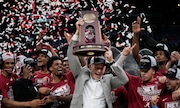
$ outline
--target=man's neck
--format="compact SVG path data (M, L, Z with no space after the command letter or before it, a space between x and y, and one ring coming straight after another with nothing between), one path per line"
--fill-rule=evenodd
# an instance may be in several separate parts
M56 83L60 82L63 77L64 76L59 77L59 76L54 75L52 76L53 78L52 83Z
M47 68L48 67L41 67L40 69L41 73L48 73L49 72Z
M165 70L166 70L166 62L159 62L158 65L158 69Z

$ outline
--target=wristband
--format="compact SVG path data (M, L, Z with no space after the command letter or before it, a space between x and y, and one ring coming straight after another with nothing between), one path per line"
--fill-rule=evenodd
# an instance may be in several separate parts
M105 63L110 66L115 63L114 59L111 63L107 62Z
M155 105L153 105L152 108L159 108Z

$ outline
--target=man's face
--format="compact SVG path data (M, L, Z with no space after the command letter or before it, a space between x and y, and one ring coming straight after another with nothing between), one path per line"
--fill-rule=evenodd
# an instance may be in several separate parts
M94 64L96 65L90 64L90 67L89 67L91 71L92 78L95 80L99 80L104 73L106 68L107 67L103 65L105 64Z
M141 73L141 77L143 81L147 82L152 80L153 78L154 73L155 73L154 69L150 68L149 70L145 69L140 69Z
M63 73L63 68L61 60L54 60L52 66L50 67L50 71L51 71L53 75L60 76L61 76L65 73Z
M43 54L44 53L40 53L39 55L38 53L37 60L37 66L40 67L45 66L46 65L49 58L48 56Z
M63 68L65 73L69 71L70 70L69 66L69 62L68 61L64 61L63 64Z
M158 63L163 62L161 63L166 63L167 59L168 60L166 56L164 51L159 50L155 52L155 58L157 62Z
M166 86L168 90L172 91L176 90L177 86L179 86L180 81L178 79L174 78L167 78L166 81Z
M14 69L15 64L14 59L10 59L10 58L6 60L5 59L3 66L3 70L7 73L12 73Z

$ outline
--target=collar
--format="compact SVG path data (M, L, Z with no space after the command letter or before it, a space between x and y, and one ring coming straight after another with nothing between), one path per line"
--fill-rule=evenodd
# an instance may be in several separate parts
M90 80L97 81L95 82L102 80L103 79L102 75L100 79L96 80L93 79L91 73L90 75Z

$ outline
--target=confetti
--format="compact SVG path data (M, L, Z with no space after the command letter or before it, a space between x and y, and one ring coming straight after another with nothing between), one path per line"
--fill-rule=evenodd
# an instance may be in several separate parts
M69 0L67 3L67 0L59 1L61 0L43 0L45 1L37 0L13 0L12 3L2 0L0 0L0 5L2 10L0 12L0 27L3 29L0 29L0 36L1 46L2 50L7 49L17 52L26 53L26 50L29 54L37 50L34 48L36 45L39 33L45 28L48 28L46 36L44 36L42 42L48 42L54 46L55 50L60 54L64 53L61 51L64 44L67 44L65 39L63 35L64 30L73 33L75 32L75 23L80 16L80 12L83 10L94 10L99 12L99 19L101 24L101 28L105 34L106 34L110 37L116 35L117 37L117 43L121 43L114 46L121 47L130 43L128 42L132 37L130 27L132 23L125 22L130 19L137 6L129 4L121 0ZM149 21L146 17L145 13L141 13L140 16L143 20L143 23L146 23L148 25ZM152 31L150 26L147 26L147 30L151 33ZM6 47L2 45L4 43L12 43L7 47L7 44L4 44ZM118 42L121 40L122 42Z

